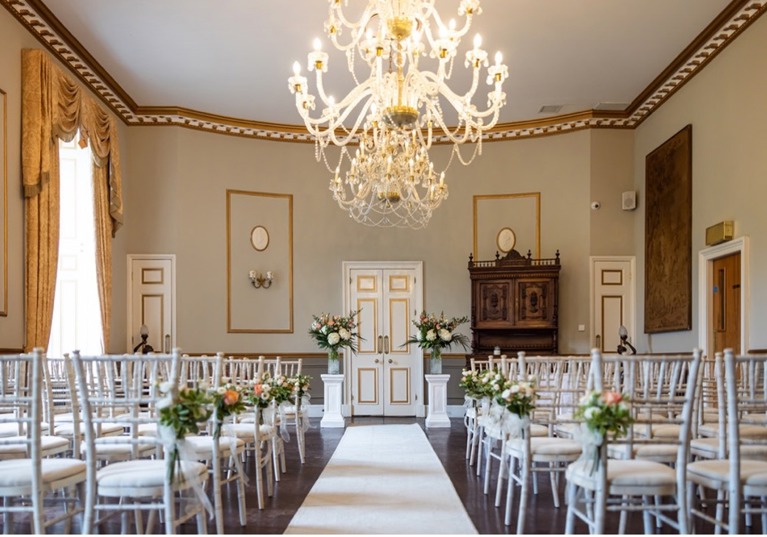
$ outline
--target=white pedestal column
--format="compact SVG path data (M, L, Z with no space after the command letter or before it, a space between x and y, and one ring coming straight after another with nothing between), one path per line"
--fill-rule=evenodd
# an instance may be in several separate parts
M428 385L428 412L425 422L426 428L439 428L450 427L450 420L447 413L447 386L450 376L449 374L425 374Z
M341 412L343 397L343 392L342 387L344 378L344 374L320 374L324 384L324 410L320 425L323 428L345 428L345 421Z

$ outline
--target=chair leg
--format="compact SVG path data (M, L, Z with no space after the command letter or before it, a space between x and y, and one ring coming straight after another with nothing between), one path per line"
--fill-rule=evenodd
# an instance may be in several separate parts
M503 485L503 481L511 472L511 464L513 459L504 455L502 450L499 462L499 469L497 478L495 500L495 507L499 507L501 503Z
M549 472L550 484L552 492L552 496L554 507L558 509L560 506L558 490L558 478L557 463L551 462L549 465Z
M575 517L575 508L577 488L573 483L567 481L566 485L567 509L565 534L573 534Z
M212 470L213 476L212 483L213 489L216 530L217 534L221 535L224 534L224 522L222 502L222 492L221 475L222 471L221 466L221 458L216 456L212 462Z
M516 471L516 462L514 458L510 458L509 467L509 477L507 480L507 493L505 509L505 515L504 522L505 526L511 526L511 518L513 506L514 493L516 485L516 480L511 476L514 476Z
M489 440L486 446L485 455L484 483L484 489L483 491L486 496L489 492L490 477L492 470L492 444L494 444L494 440Z
M517 529L517 535L524 535L524 528L526 517L527 504L529 492L529 483L531 476L531 463L520 460L521 474L521 488L518 514ZM536 479L534 475L532 479Z
M651 513L649 510L649 496L642 496L642 504L645 509L643 511L643 523L645 534L648 535L654 533Z

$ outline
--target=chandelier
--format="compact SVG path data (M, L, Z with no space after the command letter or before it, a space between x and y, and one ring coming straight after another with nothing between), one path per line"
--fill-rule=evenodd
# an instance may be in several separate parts
M330 186L334 198L356 221L373 226L422 228L427 224L433 212L449 194L443 176L455 156L466 166L480 153L483 134L495 126L506 97L501 87L509 74L498 52L492 66L477 34L472 47L465 54L464 67L472 72L469 89L461 95L448 87L461 39L469 32L473 16L481 13L480 0L461 0L458 11L464 22L459 28L453 20L445 25L434 5L436 0L370 0L357 20L351 20L343 13L348 0L328 0L330 8L325 30L335 48L345 53L347 66L355 85L339 102L326 93L322 75L328 71L328 56L317 39L308 57L308 70L315 72L316 95L312 94L297 62L293 66L294 74L289 79L290 91L295 94L297 108L315 144L317 159L323 161L332 175ZM441 172L436 172L428 153L435 142L454 145L449 160ZM480 111L472 101L480 86L483 68L486 68L487 106ZM340 147L340 155L335 167L329 162L325 149L331 146ZM468 142L476 145L468 157L461 154L459 147ZM360 65L368 77L363 80L356 74ZM433 70L420 70L421 62L429 63Z

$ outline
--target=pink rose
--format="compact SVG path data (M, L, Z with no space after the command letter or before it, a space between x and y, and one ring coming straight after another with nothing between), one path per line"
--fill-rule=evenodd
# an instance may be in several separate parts
M619 404L622 400L622 394L618 392L614 391L609 391L604 393L604 400L607 405L615 405Z

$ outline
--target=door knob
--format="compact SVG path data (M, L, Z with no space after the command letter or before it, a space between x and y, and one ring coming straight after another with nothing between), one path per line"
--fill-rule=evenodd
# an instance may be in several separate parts
M380 362L380 361L377 357L374 361L375 364L376 362L376 364Z
M390 359L388 359L388 363L390 364L394 362L393 361L390 357Z

